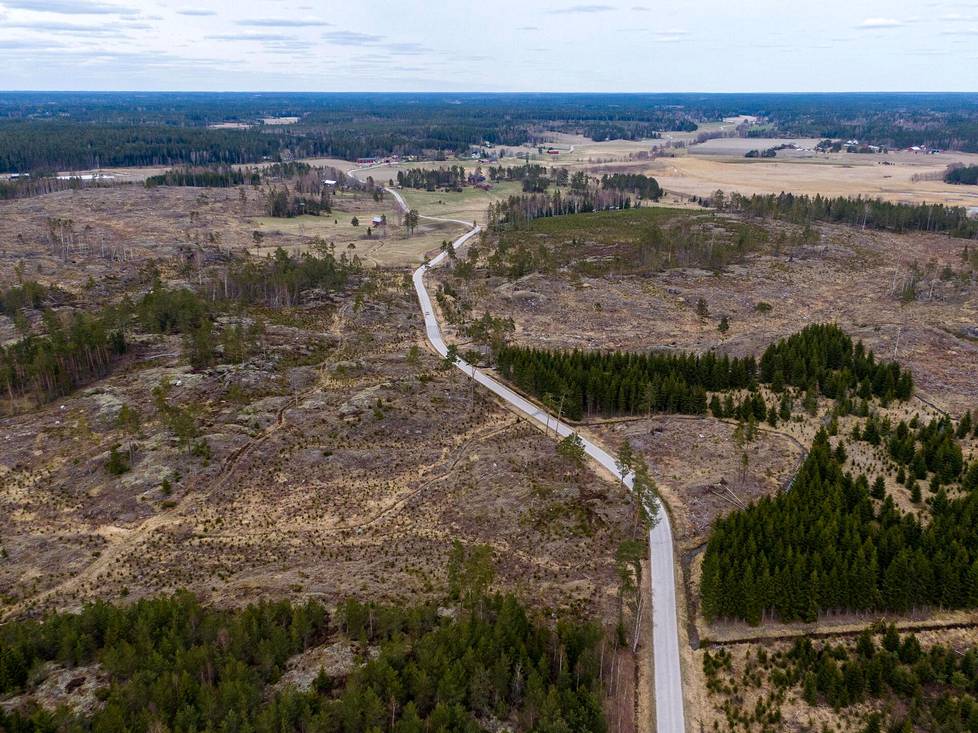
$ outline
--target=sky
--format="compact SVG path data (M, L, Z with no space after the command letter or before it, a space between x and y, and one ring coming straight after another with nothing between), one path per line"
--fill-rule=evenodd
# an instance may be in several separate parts
M554 0L329 0L0 0L0 90L370 91L730 92L756 91L978 91L978 0L947 1L861 0L787 3L782 0L588 3Z

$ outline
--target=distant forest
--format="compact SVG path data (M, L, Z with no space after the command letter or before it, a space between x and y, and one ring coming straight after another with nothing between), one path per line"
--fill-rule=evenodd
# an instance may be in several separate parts
M482 143L498 146L545 143L548 131L582 134L594 140L653 138L660 130L696 130L699 124L741 114L758 116L770 135L855 139L894 148L915 145L978 152L978 94L651 94L369 94L61 93L11 92L0 98L0 172L25 172L133 165L191 165L243 163L303 156L329 156L347 159L392 154L410 155L463 152ZM266 125L261 122L266 117L297 117L296 125ZM252 127L237 129L208 127L219 123L245 123Z

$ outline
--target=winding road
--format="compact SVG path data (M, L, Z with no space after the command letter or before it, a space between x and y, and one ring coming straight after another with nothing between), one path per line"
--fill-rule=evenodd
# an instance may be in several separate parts
M668 513L660 507L658 521L649 532L649 558L651 570L651 590L654 691L657 733L686 733L681 666L680 662L675 570L672 530ZM495 394L528 419L562 437L576 433L574 429L475 366L459 359L454 363L463 373ZM425 282L427 272L443 263L448 256L448 252L441 252L429 262L416 269L413 274L413 283L423 314L427 338L437 353L445 357L448 352ZM623 477L617 468L614 457L597 445L581 436L586 454L614 476L621 478L630 490L634 484L631 472ZM468 222L421 215L425 220L455 223L471 228L453 242L457 252L482 231L479 226ZM409 209L401 194L394 189L386 188L405 212Z

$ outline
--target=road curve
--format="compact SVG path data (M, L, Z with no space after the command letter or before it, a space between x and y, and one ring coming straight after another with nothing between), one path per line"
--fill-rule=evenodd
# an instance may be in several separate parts
M649 532L649 558L651 570L651 592L654 689L657 733L686 733L679 645L675 571L672 531L668 513L660 508L659 520ZM483 371L459 358L454 366L505 401L513 408L535 423L564 437L576 432L573 428L542 409ZM448 351L424 279L429 270L443 263L449 254L443 251L414 271L412 279L424 318L427 339L440 356L446 356ZM581 435L586 454L615 476L621 478L630 490L634 484L631 472L623 477L616 466L614 457ZM421 216L429 220L457 223L472 228L453 242L457 252L482 231L479 226L458 220ZM407 211L408 207L398 190L387 188L402 209Z

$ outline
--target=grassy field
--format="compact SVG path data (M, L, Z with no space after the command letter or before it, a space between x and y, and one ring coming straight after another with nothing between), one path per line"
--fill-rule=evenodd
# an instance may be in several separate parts
M401 224L402 215L391 197L387 196L380 203L365 195L339 194L334 197L334 212L329 215L287 218L257 217L248 220L255 230L265 235L263 242L251 248L253 254L264 254L281 245L291 251L301 251L309 248L316 237L335 244L336 251L357 255L370 266L399 266L421 262L426 252L439 248L443 240L455 238L465 230L459 225L422 220L418 228L410 236ZM371 223L374 216L387 216L387 226L373 227ZM358 220L358 226L353 226L352 221L355 216ZM371 231L369 239L366 233L369 227Z
M401 193L410 206L429 216L459 219L459 220L485 222L489 203L515 195L521 194L521 184L513 182L496 183L489 192L473 187L464 188L461 192L431 192L415 189L402 189Z
M423 222L413 234L408 236L404 227L397 225L396 213L387 211L388 220L390 224L386 227L374 228L367 239L367 229L370 225L371 215L360 216L360 226L352 226L350 213L341 213L330 216L305 216L288 219L260 217L253 220L256 231L276 234L275 243L251 247L252 254L262 255L280 246L282 237L294 243L284 247L292 251L303 251L311 246L312 238L319 237L334 244L336 251L358 256L370 266L398 266L420 262L427 252L439 248L443 240L455 238L465 230L461 226L448 223Z
M258 217L252 220L257 232L276 231L285 234L313 237L318 236L337 243L363 239L370 225L371 217L383 214L390 214L390 210L378 210L374 213L355 214L359 220L359 226L353 226L351 213L345 212L335 212L329 215L317 216L306 215L290 218Z

